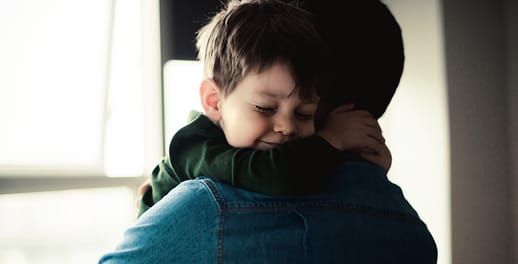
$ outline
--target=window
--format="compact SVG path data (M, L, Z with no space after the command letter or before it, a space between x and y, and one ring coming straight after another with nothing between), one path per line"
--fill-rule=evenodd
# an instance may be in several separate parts
M162 120L158 1L136 0L117 1L113 0L18 0L0 2L0 135L0 226L0 263L20 264L67 263L95 263L103 253L113 249L125 230L136 218L135 189L144 180L140 176L147 175L163 154Z
M2 37L0 71L5 74L0 79L0 119L6 128L0 131L0 164L2 169L25 170L35 168L62 168L76 166L92 169L100 163L103 129L104 107L108 62L111 16L111 1L66 1L62 0L40 1L21 0L23 1L3 1L0 8L1 16L0 33Z
M0 121L5 129L0 129L0 175L6 176L21 175L77 175L143 176L149 168L145 162L151 156L156 159L157 154L150 151L160 149L160 138L161 129L158 121L154 121L152 126L145 120L160 120L160 108L159 85L149 85L150 65L143 66L152 56L144 50L149 47L158 50L158 45L151 47L147 38L151 33L143 29L144 22L142 18L144 4L137 0L116 1L96 0L89 1L51 0L42 1L30 0L0 2L0 35L2 39L0 46L0 72L4 73L0 81ZM159 63L157 59L154 79L159 79Z
M132 189L121 187L116 188L110 188L74 190L7 195L0 195L0 211L2 211L0 235L0 263L15 264L45 264L68 263L80 264L95 263L102 254L112 249L120 239L122 232L133 223L135 208L133 208L134 194Z

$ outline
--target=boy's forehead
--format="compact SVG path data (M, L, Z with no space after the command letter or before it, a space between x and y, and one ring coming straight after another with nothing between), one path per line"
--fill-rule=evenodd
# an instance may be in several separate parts
M254 70L245 75L245 79L247 79L251 86L255 86L254 92L259 96L269 97L273 98L284 97L300 96L301 87L299 87L294 78L293 72L289 65L282 63L275 63L261 70ZM301 98L305 101L318 101L319 99L317 95L315 87L311 87L312 92L311 96L305 96L309 98Z

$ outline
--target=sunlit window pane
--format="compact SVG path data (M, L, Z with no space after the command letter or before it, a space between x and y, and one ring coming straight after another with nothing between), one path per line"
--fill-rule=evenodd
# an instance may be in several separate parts
M144 172L144 143L143 110L143 87L142 73L143 69L141 53L141 34L140 5L139 0L126 0L124 1L116 1L116 8L114 16L114 26L111 55L108 102L108 110L105 145L104 150L105 173L111 176L141 176Z
M148 39L143 40L142 16L144 4L139 0L127 0L123 1L103 0L84 1L80 0L19 0L0 2L0 140L0 175L70 175L77 174L86 175L101 174L113 176L140 176L147 173L144 163L149 152L145 150L145 131L162 129L144 127L145 111L144 88L144 68L149 73L151 67L143 65L143 42L149 48L158 49ZM148 91L161 87L147 86L147 93L156 94Z
M110 5L110 1L101 0L83 1L57 0L37 1L31 0L1 1L0 4L0 109L0 165L76 165L92 165L98 162L102 129L103 101L106 76L106 66Z

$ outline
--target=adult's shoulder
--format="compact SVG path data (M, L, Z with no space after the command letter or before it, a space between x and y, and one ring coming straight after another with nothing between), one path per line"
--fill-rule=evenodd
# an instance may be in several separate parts
M180 215L192 214L192 217L198 217L200 212L213 213L214 210L217 210L210 189L206 186L201 179L197 178L197 179L183 181L173 189L150 209L149 217L153 217L155 219L174 217ZM194 211L188 208L203 206L204 207Z
M361 206L383 210L389 210L405 214L417 219L419 218L417 213L407 200L402 189L388 178L386 170L378 166L366 161L354 161L347 162L336 168L331 179L330 186L331 192L337 194L343 199Z
M100 263L204 263L216 254L216 246L218 215L218 210L210 192L202 181L196 179L184 181L172 190L162 199L142 215L135 224L126 231L116 250L103 256ZM207 252L202 255L198 252Z

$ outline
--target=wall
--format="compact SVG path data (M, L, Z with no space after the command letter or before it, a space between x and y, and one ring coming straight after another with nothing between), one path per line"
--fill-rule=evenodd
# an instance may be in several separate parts
M402 26L407 58L401 85L383 121L389 146L393 151L394 163L389 176L402 187L407 197L428 225L437 241L439 248L439 263L518 263L518 17L518 0L418 0L385 0Z
M512 215L511 220L512 225L510 231L513 234L511 248L513 259L510 263L518 263L518 15L518 1L514 0L508 0L505 7L507 22L506 27L507 45L508 53L506 57L508 59L507 63L508 67L507 71L508 77L508 112L510 151L509 150L511 170L510 171L511 181L509 185L512 188L509 191L511 195L511 211Z
M438 264L451 264L450 211L450 162L448 114L447 96L443 41L441 6L439 0L432 1L426 0L386 0L385 2L392 11L402 29L406 57L404 70L400 85L386 113L381 121L387 143L393 154L393 165L389 172L389 179L401 186L405 195L427 225L437 244L439 253Z
M513 253L512 242L516 237L516 219L513 227L511 195L516 188L516 165L511 165L516 159L516 102L516 47L516 33L516 23L511 23L511 14L517 14L516 4L511 1L477 0L478 1L449 0L443 2L446 56L451 142L452 252L453 263L512 263ZM513 212L516 216L516 197Z

